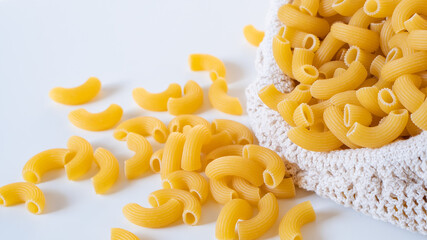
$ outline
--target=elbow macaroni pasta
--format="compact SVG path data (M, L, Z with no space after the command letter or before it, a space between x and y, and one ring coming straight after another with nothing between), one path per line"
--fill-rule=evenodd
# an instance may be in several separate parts
M310 201L306 201L295 206L290 209L285 215L282 219L279 226L279 234L281 240L289 240L302 239L300 228L304 225L308 223L313 222L316 218L316 216Z
M67 144L67 148L75 152L74 157L69 161L65 163L65 168L67 175L68 179L74 181L79 179L91 169L93 162L94 158L93 153L93 149L90 143L84 139L80 137L76 136L69 137Z
M232 177L231 182L231 187L238 193L239 197L240 198L245 200L254 205L258 204L259 200L261 199L262 195L260 188L253 185L244 179L240 177Z
M207 127L210 127L210 123L205 119L199 116L195 115L184 115L186 114L175 117L174 119L170 120L172 121L168 124L168 128L171 133L174 132L180 132L182 133L185 126L189 125L189 126L193 127L197 125L203 125Z
M165 143L168 136L169 132L164 123L157 118L153 117L143 116L145 117L138 117L129 119L119 124L114 131L114 137L118 140L122 141L126 141L128 133L133 132L143 136L152 136L157 142L161 143Z
M235 231L236 224L238 224L238 220L247 220L251 218L252 214L252 208L248 202L242 199L233 199L226 203L224 207L222 208L217 220L216 225L215 233L216 239L222 240L233 239L237 239Z
M264 192L268 192L272 193L279 199L284 199L291 198L295 197L295 186L292 178L290 177L288 178L284 178L279 185L274 188L269 188L268 186L264 185L261 187L264 191Z
M310 130L303 127L296 127L289 130L288 134L288 138L297 145L305 149L312 151L329 151L337 149L343 144L333 133L329 131L321 132Z
M117 160L113 154L107 150L103 148L97 148L94 154L94 159L100 170L98 172L92 179L92 181L96 194L103 194L109 190L116 182L119 176L119 164Z
M0 205L9 206L25 202L26 207L28 211L34 214L40 214L43 212L45 205L45 198L43 193L35 184L27 182L16 182L0 187Z
M142 136L138 134L130 132L127 137L127 146L131 151L135 152L134 156L124 162L124 172L127 179L135 179L139 177L145 173L150 170L150 162L153 152L151 144ZM159 167L161 163L153 163L153 168Z
M132 91L132 95L134 100L141 108L152 111L168 111L168 102L170 98L181 98L182 94L181 86L179 84L173 83L168 86L168 87L165 91L158 93L151 93L143 88L136 88Z
M209 194L209 185L206 179L198 173L180 170L168 174L166 178L162 180L163 188L168 189L178 189L187 190L191 193L196 197L197 197L202 204L206 202Z
M248 25L244 27L243 31L245 38L248 42L254 46L258 47L259 45L262 41L265 35L263 31L260 31L256 29L253 25Z
M220 78L225 78L226 73L226 69L224 63L219 59L211 55L207 54L190 54L188 59L190 68L193 71L209 71L211 80L214 81Z
M212 196L216 202L217 202L224 205L225 204L231 200L239 197L238 193L233 189L229 187L231 177L222 177L224 178L216 179L210 179L209 181L210 189Z
M243 111L240 101L237 97L232 97L227 94L228 88L226 81L222 78L218 78L213 82L209 88L208 94L210 102L214 108L220 111L228 114L237 115L242 115Z
M184 134L176 132L170 134L165 144L163 153L162 158L160 172L162 180L163 179L173 172L181 169L181 165L182 155L186 138Z
M211 124L212 128L212 132L214 133L218 133L223 131L227 132L231 135L233 140L235 144L242 144L240 145L252 144L254 141L254 136L252 132L249 128L242 124L236 121L225 119L214 119Z
M190 80L185 84L184 89L184 97L172 97L168 99L167 104L167 109L169 113L176 116L186 114L191 114L197 111L202 106L203 102L203 89L194 81Z
M68 117L71 123L75 126L82 129L90 131L102 131L110 129L114 127L120 120L122 118L123 112L122 108L120 106L115 104L111 104L107 109L101 112L97 113L91 113L84 109L83 108L75 110L69 113Z
M70 105L78 105L86 103L95 98L101 89L101 83L98 78L94 77L90 77L86 82L81 85L77 87L71 88L67 88L57 87L52 89L49 93L50 98L56 102L63 104Z
M111 231L111 240L139 240L139 238L137 236L130 232L126 230L119 228L112 228Z
M211 133L210 129L203 125L198 125L193 127L186 136L186 139L183 147L183 151L181 164L181 168L187 171L195 171L202 168L201 157L202 146L210 141L211 137Z

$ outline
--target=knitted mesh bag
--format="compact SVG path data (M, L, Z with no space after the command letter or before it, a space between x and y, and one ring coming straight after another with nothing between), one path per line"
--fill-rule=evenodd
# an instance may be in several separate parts
M314 152L303 149L296 145L287 138L287 133L290 128L277 112L268 108L258 97L258 91L263 87L273 83L281 92L290 92L294 86L293 81L281 72L275 61L272 51L272 42L274 36L282 25L277 17L277 12L280 6L289 2L289 0L273 0L267 18L264 40L258 48L256 60L257 80L248 86L246 90L247 100L247 108L252 128L261 145L275 151L285 159L286 166L298 187L314 192L320 196L329 198L338 203L379 219L422 234L427 234L427 131L422 132L419 136L395 142L377 149L366 148L342 150L327 152Z

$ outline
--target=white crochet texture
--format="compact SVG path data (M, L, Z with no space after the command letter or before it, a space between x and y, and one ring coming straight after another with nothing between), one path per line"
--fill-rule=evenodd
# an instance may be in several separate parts
M285 160L288 170L292 175L297 186L313 192L319 195L378 219L395 224L403 228L423 234L427 234L427 131L423 132L419 135L406 140L398 141L380 148L374 149L363 148L352 150L341 150L329 152L311 152L297 146L287 138L287 133L290 128L277 112L264 105L256 93L263 87L272 83L282 92L289 92L295 87L291 79L283 74L275 62L272 51L272 43L273 37L282 25L277 17L277 8L290 1L286 0L273 0L267 17L265 37L258 49L256 61L257 81L253 83L246 89L247 101L247 108L250 119L251 125L261 145L279 153Z

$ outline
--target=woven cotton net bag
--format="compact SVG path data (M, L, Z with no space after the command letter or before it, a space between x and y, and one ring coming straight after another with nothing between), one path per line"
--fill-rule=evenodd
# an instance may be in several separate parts
M392 223L406 229L427 235L427 132L423 131L420 135L404 140L398 141L377 149L366 148L342 150L327 152L314 152L303 149L296 145L287 138L287 133L290 127L281 117L279 113L268 108L258 97L258 91L263 87L273 83L281 92L290 92L295 85L291 79L282 73L275 61L272 51L272 41L282 24L277 17L277 12L280 6L290 2L286 0L273 0L267 17L265 37L258 49L256 60L257 80L246 89L248 112L252 128L261 145L277 152L284 158L288 169L298 187L314 192L320 196L329 198L340 204L349 207L378 219Z

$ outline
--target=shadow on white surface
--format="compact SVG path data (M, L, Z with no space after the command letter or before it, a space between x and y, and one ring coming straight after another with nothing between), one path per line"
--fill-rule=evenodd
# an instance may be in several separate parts
M237 64L233 62L225 61L223 61L226 68L226 76L225 80L230 84L238 82L244 79L245 75L245 74L242 68Z
M68 200L66 196L57 191L47 190L43 190L44 195L46 200L46 203L45 208L43 214L48 214L62 210L68 206Z
M103 84L100 93L91 101L95 102L100 101L104 99L107 99L118 93L122 90L123 86L123 84L119 82L115 82L113 83L109 83Z

